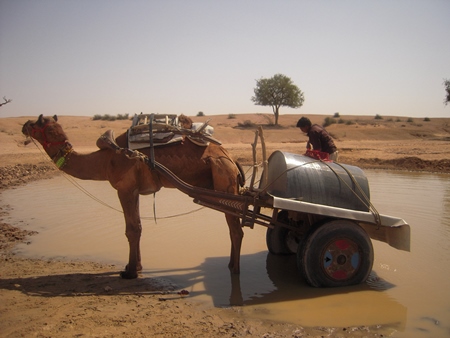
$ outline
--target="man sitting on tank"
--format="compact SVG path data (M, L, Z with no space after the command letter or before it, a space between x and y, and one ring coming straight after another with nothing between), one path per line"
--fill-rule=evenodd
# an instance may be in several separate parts
M310 120L306 117L301 117L298 121L296 126L301 129L302 132L306 133L309 139L307 143L307 150L311 150L311 146L314 151L318 151L320 152L327 153L330 160L337 161L338 159L338 153L337 148L332 138L325 128L317 124L312 124Z

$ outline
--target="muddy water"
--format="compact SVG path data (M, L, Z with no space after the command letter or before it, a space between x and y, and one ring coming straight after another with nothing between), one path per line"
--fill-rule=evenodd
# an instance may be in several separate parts
M292 322L304 326L346 326L382 325L384 334L399 337L446 337L450 335L450 270L447 265L450 252L450 175L399 173L377 171L366 171L370 184L372 202L380 213L404 218L411 225L412 239L412 252L397 251L383 243L374 241L375 259L373 271L367 283L352 287L332 289L316 289L308 287L296 271L295 257L275 257L268 254L265 243L265 227L245 228L241 265L241 276L231 277L227 268L230 246L227 228L223 214L194 204L190 198L173 189L160 191L154 201L153 196L142 197L141 204L144 231L141 244L145 277L157 277L167 279L190 291L193 298L207 306L224 307L237 304L244 305L240 312L245 316ZM123 216L114 190L106 182L75 181L108 206L99 203L86 195L63 176L54 179L37 182L20 188L3 192L1 199L13 208L9 221L25 228L40 231L32 240L32 245L18 247L17 251L26 256L47 258L60 257L89 260L126 265L128 245L124 233ZM154 202L157 222L153 218Z

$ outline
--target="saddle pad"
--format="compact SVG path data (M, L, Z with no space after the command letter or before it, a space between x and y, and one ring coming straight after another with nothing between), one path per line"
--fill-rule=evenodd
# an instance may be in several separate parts
M153 146L161 146L174 143L181 142L184 138L180 135L175 135L172 133L153 133ZM145 133L147 134L143 134L131 136L129 134L128 141L128 145L129 149L136 150L150 147L150 140L149 133Z

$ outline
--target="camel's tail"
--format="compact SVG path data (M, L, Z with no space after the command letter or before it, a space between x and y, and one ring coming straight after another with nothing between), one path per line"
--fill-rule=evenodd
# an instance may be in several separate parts
M239 178L238 176L239 181L239 185L240 187L244 187L246 180L245 173L241 165L236 161L235 163L239 171Z

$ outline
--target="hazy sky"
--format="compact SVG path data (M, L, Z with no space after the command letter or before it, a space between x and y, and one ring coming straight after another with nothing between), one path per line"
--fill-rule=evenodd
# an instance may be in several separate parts
M450 78L450 0L335 0L331 1L236 0L178 0L139 1L127 0L0 0L0 99L5 96L14 101L0 108L0 117L47 114L92 116L96 114L172 113L194 115L201 111L206 115L250 113L272 113L271 107L255 106L251 100L257 79L271 77L278 73L288 76L304 92L305 102L300 109L282 107L281 114L298 114L385 115L416 117L450 117L450 107L443 104L445 96L443 81Z

